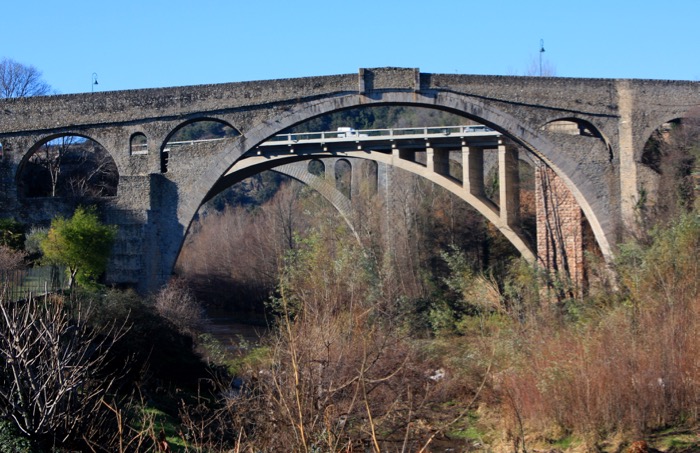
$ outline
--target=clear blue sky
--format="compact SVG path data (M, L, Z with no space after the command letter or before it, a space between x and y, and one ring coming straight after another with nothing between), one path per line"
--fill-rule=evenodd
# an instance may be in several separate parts
M19 1L7 0L1 9L0 55L40 68L46 81L61 93L90 92L92 72L97 73L100 91L351 73L362 67L417 67L423 72L473 74L524 75L533 63L537 66L540 39L544 39L544 59L561 77L639 78L700 80L700 0L651 1L647 0L534 1L412 0L335 1L331 0L125 0L103 1L63 0Z

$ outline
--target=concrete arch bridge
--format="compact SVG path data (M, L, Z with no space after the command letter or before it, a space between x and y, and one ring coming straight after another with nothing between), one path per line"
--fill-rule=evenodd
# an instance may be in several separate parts
M699 82L450 75L421 73L417 69L379 68L361 70L354 74L209 85L0 100L0 143L2 151L0 203L6 215L33 222L47 219L55 213L46 200L24 200L17 188L18 180L37 144L50 138L70 134L93 139L109 152L120 174L117 195L106 201L106 220L121 227L107 277L110 282L136 285L142 292L158 288L171 273L188 228L200 205L233 180L279 164L318 158L366 158L407 169L458 191L508 236L525 257L556 267L561 254L574 254L577 246L557 245L554 237L538 239L536 248L522 240L516 226L518 148L534 158L542 170L541 193L543 218L550 214L575 226L583 213L604 256L610 259L625 230L635 227L635 206L645 185L653 183L654 173L642 163L643 146L654 131L663 124L681 118L700 107ZM358 142L370 142L370 137L346 137L325 150L316 144L290 152L289 145L269 141L286 129L320 115L350 108L381 105L403 105L435 108L462 115L496 131L490 143L479 143L463 134L457 149L442 148L437 136L421 142L423 149L400 146L386 149L377 144L357 150ZM223 140L177 148L167 146L181 127L197 120L212 120L231 126L238 134ZM497 155L500 185L498 202L482 197L484 153L490 146ZM458 152L464 173L457 175L449 173L449 161ZM341 150L350 143L355 149ZM575 202L572 208L565 195Z

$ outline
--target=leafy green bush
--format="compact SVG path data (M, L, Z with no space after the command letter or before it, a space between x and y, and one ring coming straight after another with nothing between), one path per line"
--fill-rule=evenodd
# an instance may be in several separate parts
M23 224L11 218L2 218L0 221L0 245L4 245L16 250L20 250L24 248L25 232L25 228Z
M0 420L0 451L4 453L32 453L36 451L28 439L18 434L17 430L12 423L6 420Z
M102 224L97 215L95 208L88 208L78 207L72 218L68 219L57 217L52 222L46 238L41 243L41 248L47 261L52 264L64 265L69 273L69 287L73 288L74 281L83 286L92 286L105 270L114 239L116 235L116 227Z

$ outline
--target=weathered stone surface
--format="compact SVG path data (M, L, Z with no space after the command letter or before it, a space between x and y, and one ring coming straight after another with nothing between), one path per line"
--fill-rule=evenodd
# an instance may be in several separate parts
M106 203L107 217L117 225L141 225L122 234L108 277L114 281L137 284L143 292L157 288L170 273L187 230L201 202L223 186L222 176L245 154L267 138L294 124L340 109L374 105L397 104L439 108L461 114L498 129L511 140L543 161L562 181L584 213L604 255L610 257L621 234L633 221L643 145L656 128L700 106L700 83L680 81L590 79L423 74L412 68L375 68L352 74L277 80L0 100L0 141L3 151L0 166L0 205L5 213L29 222L42 221L69 208L66 204L18 199L17 177L37 142L62 134L83 135L103 144L115 160L120 176L118 196ZM199 117L224 121L240 132L239 136L207 149L173 151L166 173L161 173L162 153L169 137L178 126ZM584 121L596 130L595 138L543 131L545 124L561 120ZM129 142L133 134L145 134L148 143L147 154L132 155Z

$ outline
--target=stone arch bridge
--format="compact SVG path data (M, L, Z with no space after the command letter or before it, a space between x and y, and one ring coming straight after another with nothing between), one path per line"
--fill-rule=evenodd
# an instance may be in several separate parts
M163 283L171 273L188 228L200 205L230 183L267 168L318 157L334 157L333 151L321 147L281 159L273 158L273 152L260 152L261 144L288 128L320 115L348 108L382 105L403 105L435 108L462 115L497 131L502 140L497 145L500 187L500 202L490 204L482 198L483 174L482 146L466 142L461 146L463 175L456 178L445 170L447 156L437 148L425 146L426 160L416 160L414 152L397 148L373 153L372 159L414 170L421 175L439 182L458 184L466 200L475 205L515 243L520 234L513 228L516 204L517 178L512 167L517 164L518 149L535 160L547 177L541 188L544 200L559 186L570 195L588 222L603 256L612 257L624 231L635 226L635 209L643 185L653 182L654 172L641 163L644 144L656 129L700 107L700 82L671 81L482 76L419 73L418 69L376 68L352 74L291 79L0 100L0 204L4 214L26 222L45 221L55 213L49 201L22 199L17 188L18 177L36 144L53 137L69 134L92 138L110 152L120 174L117 195L106 202L106 221L119 225L120 231L107 277L110 282L136 285L142 292L153 290ZM225 122L239 132L236 136L210 144L191 146L184 153L166 146L176 130L184 124L203 119ZM545 237L537 247L516 244L523 254L549 265L552 258ZM368 157L356 149L336 152L349 157Z

